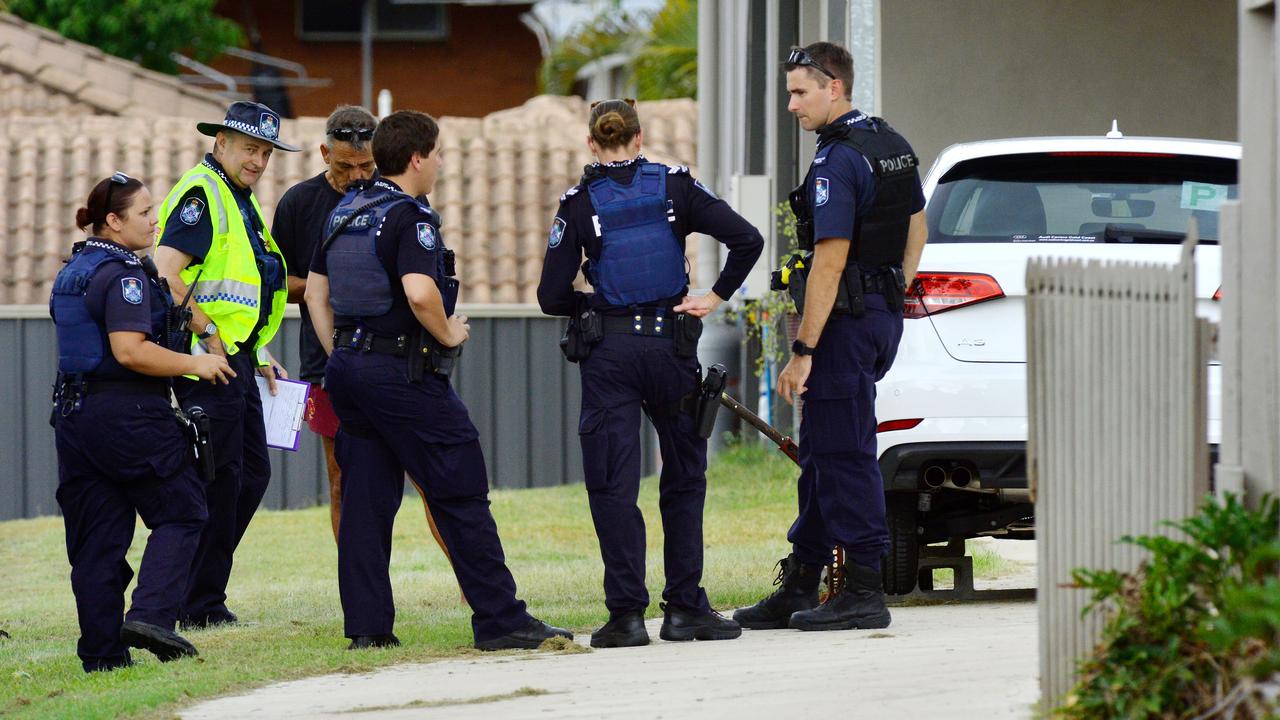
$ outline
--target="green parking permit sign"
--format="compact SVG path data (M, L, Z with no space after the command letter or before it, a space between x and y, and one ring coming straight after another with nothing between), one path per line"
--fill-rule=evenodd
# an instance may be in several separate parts
M1182 183L1180 208L1192 210L1218 211L1223 201L1228 199L1228 185L1222 185L1187 181Z

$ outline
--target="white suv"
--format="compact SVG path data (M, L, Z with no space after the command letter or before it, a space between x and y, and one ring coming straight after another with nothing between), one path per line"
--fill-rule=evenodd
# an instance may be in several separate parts
M895 365L877 387L878 449L888 505L891 548L885 567L886 590L906 594L917 584L920 545L983 535L1019 539L1033 538L1033 507L1029 499L1026 467L1025 268L1030 257L1049 257L1175 263L1190 216L1197 218L1202 241L1196 252L1199 314L1216 319L1215 302L1220 277L1219 206L1224 199L1237 197L1238 143L1183 139L1124 137L1114 131L1105 137L1053 137L982 141L951 146L940 154L924 183L929 236L915 285L907 298L905 327ZM1217 367L1210 368L1210 443L1217 443L1220 429Z

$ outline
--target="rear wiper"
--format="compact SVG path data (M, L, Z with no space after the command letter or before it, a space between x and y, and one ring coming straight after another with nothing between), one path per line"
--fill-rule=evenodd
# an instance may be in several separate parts
M1102 234L1103 242L1153 242L1163 244L1179 244L1185 239L1185 233L1139 228L1134 228L1130 226L1114 224L1107 224Z

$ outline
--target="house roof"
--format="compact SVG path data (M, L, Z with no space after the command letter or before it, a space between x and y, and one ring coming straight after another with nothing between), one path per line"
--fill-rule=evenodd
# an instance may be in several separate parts
M186 85L175 77L145 69L137 64L108 54L94 47L70 40L54 32L6 13L0 13L0 115L29 115L56 114L60 117L71 115L145 116L161 112L169 116L192 117L221 117L227 102L213 93Z
M544 96L480 119L443 117L440 121L444 167L430 200L443 216L442 236L457 253L463 303L535 303L547 235L562 192L576 183L591 157L585 144L588 107L581 99ZM74 225L74 214L95 182L117 170L139 177L160 197L209 149L211 141L196 132L192 118L83 116L0 117L0 143L11 149L7 163L0 163L0 227L6 240L0 247L0 304L42 304L47 302L51 282L73 242L84 236ZM323 171L318 145L323 141L324 118L283 120L280 135L303 147L300 153L276 153L255 192L270 222L278 199L288 187ZM648 158L671 164L691 164L696 157L696 104L691 99L639 103ZM689 242L691 263L697 245Z

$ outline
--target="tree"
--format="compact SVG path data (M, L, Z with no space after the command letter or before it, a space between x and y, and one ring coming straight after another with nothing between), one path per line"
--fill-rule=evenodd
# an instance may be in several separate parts
M243 41L243 31L236 22L214 14L215 0L42 0L0 0L0 7L27 21L46 27L72 40L95 46L110 54L137 62L147 68L172 74L178 73L178 65L170 59L170 52L181 51L203 62L211 60L229 46L239 46Z
M638 100L649 100L697 96L697 0L666 0L664 7L652 16L636 18L615 9L603 12L557 43L544 61L540 71L540 85L542 93L567 94L572 92L577 72L590 62L612 54L622 54L630 57L627 66L628 78L635 85Z

